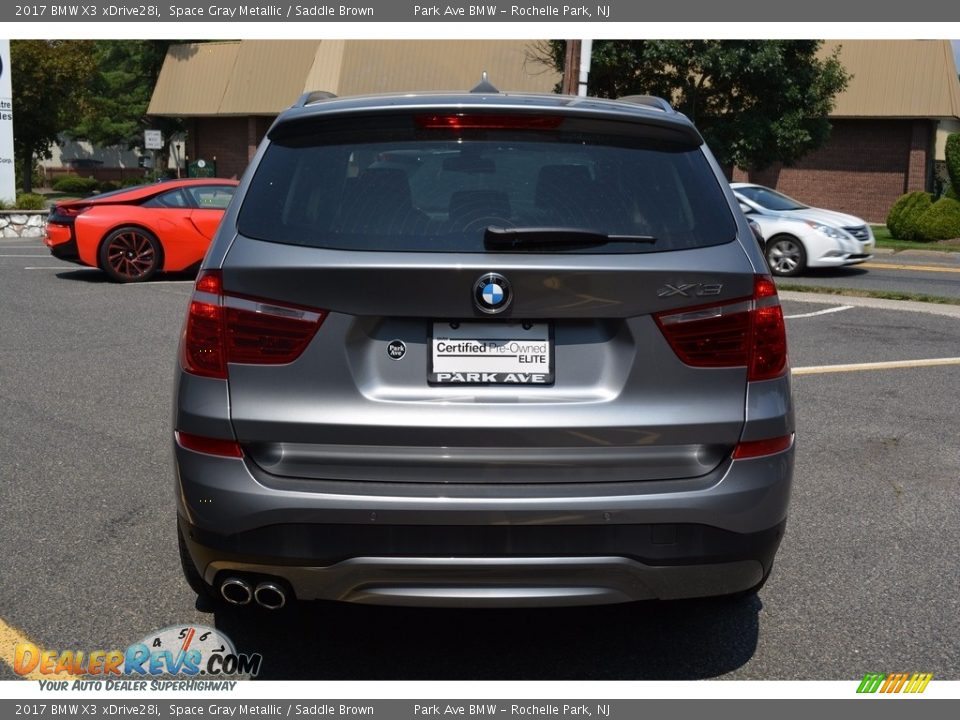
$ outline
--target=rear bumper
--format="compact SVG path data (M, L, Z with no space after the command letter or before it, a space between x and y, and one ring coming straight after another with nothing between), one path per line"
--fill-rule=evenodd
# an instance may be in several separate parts
M494 607L591 605L654 599L662 600L732 594L758 585L766 570L760 561L751 559L709 564L653 566L620 556L587 556L579 557L401 557L357 557L328 566L274 566L263 564L218 560L208 564L204 579L214 586L232 576L281 579L297 598L411 606Z
M243 460L214 457L176 447L180 527L195 565L208 584L216 586L230 575L283 581L298 598L409 605L500 606L598 604L655 598L667 599L728 594L754 587L769 570L783 534L792 478L793 450L750 460L729 461L707 478L643 483L582 483L570 486L411 487L408 483L333 483L319 480L286 489L265 486Z
M52 255L59 259L80 263L79 254L77 242L73 232L72 226L68 225L50 223L47 227L47 234L44 238L44 243L49 249Z

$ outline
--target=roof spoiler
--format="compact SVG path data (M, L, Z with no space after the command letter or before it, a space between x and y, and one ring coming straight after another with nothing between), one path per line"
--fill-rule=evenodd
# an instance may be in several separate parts
M651 95L630 95L617 98L619 101L651 107L659 110L663 112L672 114L676 112L669 102L660 97Z
M337 96L331 92L319 90L303 93L293 105L294 108L300 108L317 101L336 98Z

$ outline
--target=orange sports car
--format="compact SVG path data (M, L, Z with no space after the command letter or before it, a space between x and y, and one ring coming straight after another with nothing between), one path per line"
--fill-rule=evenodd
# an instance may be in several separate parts
M48 217L45 243L55 257L102 269L114 280L120 282L135 282L147 280L159 271L184 271L200 263L238 184L235 180L207 178L170 181L133 187L97 195L87 199L63 202L53 206Z

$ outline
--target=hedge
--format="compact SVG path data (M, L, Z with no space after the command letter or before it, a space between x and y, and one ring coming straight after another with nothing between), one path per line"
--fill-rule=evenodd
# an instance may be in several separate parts
M894 204L889 211L886 223L892 237L896 239L909 240L920 240L917 231L917 223L919 219L933 204L930 194L922 191L915 191L901 196Z
M960 237L960 201L944 197L935 203L917 220L916 229L920 239L927 241L946 240Z
M99 185L97 180L93 178L84 178L73 175L66 175L57 179L52 185L52 189L59 192L83 194L88 194L93 192L98 189Z
M960 133L952 133L947 136L945 147L945 162L948 175L951 185L955 192L960 188Z

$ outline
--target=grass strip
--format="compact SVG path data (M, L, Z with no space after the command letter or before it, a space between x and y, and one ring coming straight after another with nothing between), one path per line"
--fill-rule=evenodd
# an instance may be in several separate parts
M778 290L788 291L814 293L843 296L876 298L881 299L922 302L952 305L960 305L960 298L952 298L918 293L894 291L885 291L829 287L816 286L782 283L777 283Z

